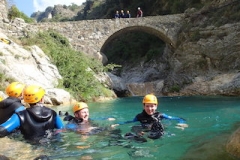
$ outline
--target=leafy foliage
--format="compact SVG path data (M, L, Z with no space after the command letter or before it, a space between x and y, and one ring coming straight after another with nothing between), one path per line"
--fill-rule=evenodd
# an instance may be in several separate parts
M54 31L47 31L45 32L40 32L36 35L34 37L24 38L22 40L25 45L31 45L38 44L41 48L52 60L54 64L58 67L59 71L63 78L61 85L63 87L69 91L74 95L77 100L92 100L92 98L102 96L108 96L111 92L103 86L94 76L96 72L97 73L103 71L103 66L97 60L91 59L87 57L83 54L72 49L71 48L67 39Z
M15 18L20 18L25 19L23 20L27 23L31 23L34 22L34 19L30 18L26 15L18 10L18 9L14 4L13 7L12 5L8 11L8 17L11 21L12 20Z

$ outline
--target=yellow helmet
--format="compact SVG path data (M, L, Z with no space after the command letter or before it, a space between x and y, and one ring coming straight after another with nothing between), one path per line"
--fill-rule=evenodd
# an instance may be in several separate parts
M31 104L33 104L39 102L45 94L45 90L41 87L36 85L30 85L28 86L24 89L23 96L25 102Z
M152 94L147 94L143 99L143 103L142 101L143 104L146 103L158 104L158 101L156 96Z
M0 95L0 101L4 100L3 99L2 95L1 97Z
M82 102L79 102L75 104L73 108L73 113L74 113L85 108L88 108L88 105L86 103Z
M25 85L19 82L13 82L7 86L6 90L5 90L8 96L13 97L18 97L22 94L23 88L24 90Z

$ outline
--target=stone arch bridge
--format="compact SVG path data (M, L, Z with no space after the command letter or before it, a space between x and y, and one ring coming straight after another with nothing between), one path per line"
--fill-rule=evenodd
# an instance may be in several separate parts
M53 29L57 31L69 39L70 42L74 49L81 51L87 54L104 62L104 57L101 51L114 37L122 35L127 32L130 32L136 30L145 32L156 36L172 47L176 47L177 40L177 36L179 32L182 25L183 15L181 14L174 14L176 15L154 16L144 17L140 18L116 19L108 19L86 20L70 22L47 22L43 23L29 24L24 27L24 31L34 32L44 30Z

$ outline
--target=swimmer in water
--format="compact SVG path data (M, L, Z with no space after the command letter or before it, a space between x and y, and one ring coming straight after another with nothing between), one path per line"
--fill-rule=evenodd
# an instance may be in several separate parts
M73 107L72 109L74 114L74 116L68 115L64 118L64 121L68 121L68 122L65 127L67 129L75 131L82 134L95 134L99 132L104 129L99 128L96 124L95 125L91 119L90 120L89 108L87 104L83 102L77 102ZM111 120L109 121L116 120L113 118L107 118L107 120Z
M161 122L162 119L176 120L177 122L178 120L177 127L181 127L181 129L183 129L188 126L183 118L175 117L164 114L157 111L158 101L156 96L152 94L147 94L143 99L142 104L143 102L143 111L135 116L135 118L131 121L124 122L112 125L112 127L114 127L120 124L123 124L130 123L138 121L141 123L141 127L144 131L143 132L139 131L138 130L137 135L143 135L146 130L148 133L148 138L155 139L157 139L161 137L164 133L164 128Z

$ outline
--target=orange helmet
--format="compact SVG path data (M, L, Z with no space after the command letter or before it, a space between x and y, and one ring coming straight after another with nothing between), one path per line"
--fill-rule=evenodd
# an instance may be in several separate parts
M42 87L34 85L30 85L28 86L24 89L23 96L25 102L31 104L37 103L38 102L42 99L45 94L45 90Z
M158 104L158 101L156 96L152 94L147 94L143 99L143 103L142 101L143 104L146 103Z
M75 104L73 108L73 113L74 113L85 108L88 108L88 105L86 103L82 102L79 102Z
M19 97L22 93L25 86L25 85L19 82L13 82L7 86L6 90L5 90L8 96L13 97Z

